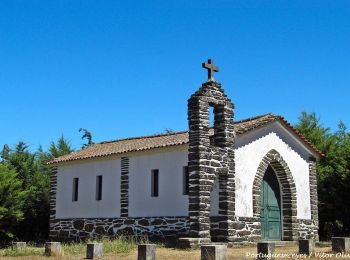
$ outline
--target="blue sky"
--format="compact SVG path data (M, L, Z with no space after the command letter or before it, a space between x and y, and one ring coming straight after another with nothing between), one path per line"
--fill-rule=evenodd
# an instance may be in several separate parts
M0 146L6 143L12 146L19 140L25 140L34 151L40 144L46 148L51 141L64 134L76 149L81 146L79 128L84 127L91 131L96 142L126 137L159 133L168 128L175 130L187 130L187 99L206 79L206 72L201 67L201 63L211 56L221 69L216 77L236 105L235 118L240 119L269 112L283 115L290 123L295 123L302 110L317 112L326 126L336 129L337 123L342 120L350 127L349 91L350 73L350 1L236 1L232 0L202 1L177 0L173 1L66 1L2 0L0 4L0 91L1 98L0 129Z

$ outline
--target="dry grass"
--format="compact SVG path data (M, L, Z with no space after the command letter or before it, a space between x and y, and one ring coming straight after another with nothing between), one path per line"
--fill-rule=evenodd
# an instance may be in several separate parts
M196 260L200 259L200 249L192 250L181 250L159 246L156 251L157 259L161 259L170 260L174 259ZM110 260L114 259L133 260L137 259L137 250L135 245L126 251L128 252L114 251L113 247L108 248L105 244L104 257L101 259ZM253 254L256 254L256 246L241 246L228 249L228 259L256 259ZM79 250L73 252L73 251L68 252L66 247L64 247L64 257L50 257L50 259L85 259L85 246L79 244ZM288 245L286 246L276 247L276 254L284 254L289 256L289 258L276 258L276 260L281 259L293 259L292 256L297 257L298 250L297 245ZM2 258L0 253L0 259L10 260L43 260L48 258L40 255L10 257L12 256L2 256ZM318 254L323 253L332 253L328 243L325 245L316 246L316 251ZM313 257L310 259L350 259L350 255L348 258L331 257L327 258L319 256L320 257ZM299 255L299 259L302 259Z
M131 238L119 237L113 240L107 239L96 241L88 241L91 242L98 242L103 243L103 250L106 255L112 254L113 255L127 254L136 249L138 243L148 243L148 240L140 238L137 240ZM0 259L11 259L10 257L18 259L41 259L44 253L44 247L34 247L30 245L23 249L14 249L10 247L5 249L0 250ZM51 259L79 259L83 257L86 253L86 243L71 243L69 244L62 244L62 250L59 254L55 256L51 256Z

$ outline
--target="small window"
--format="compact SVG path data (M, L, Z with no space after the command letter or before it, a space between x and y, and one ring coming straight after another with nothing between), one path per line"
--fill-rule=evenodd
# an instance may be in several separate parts
M96 178L96 200L102 200L102 175L98 176Z
M214 127L215 119L215 115L214 106L210 105L209 108L209 127L212 128Z
M209 104L209 109L208 111L209 115L208 119L210 128L213 128L214 132L209 138L210 140L210 144L214 146L225 146L226 140L225 133L224 128L225 130L225 118L224 107L223 105L213 104Z
M151 171L151 196L154 197L158 197L159 195L159 170L157 169L155 169Z
M73 188L72 197L72 201L78 201L78 194L79 182L79 178L73 178Z
M189 193L189 175L188 166L184 166L183 169L183 195L188 195Z

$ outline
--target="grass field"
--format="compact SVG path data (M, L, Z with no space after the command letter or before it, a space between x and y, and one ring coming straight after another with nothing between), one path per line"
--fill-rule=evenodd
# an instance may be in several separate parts
M137 259L137 243L120 239L113 241L103 240L104 248L104 255L101 259L111 260L116 259L134 260ZM44 247L34 247L28 246L26 250L20 250L4 249L0 250L0 259L11 260L39 260L48 259L48 257L43 256L44 251ZM156 253L157 259L181 259L196 260L200 259L200 249L190 250L183 250L171 248L167 248L162 245L158 245ZM85 259L86 244L73 244L71 245L63 245L63 254L55 257L50 257L50 259ZM228 259L256 259L256 246L250 245L252 246L242 246L230 248L228 250ZM297 254L298 250L297 245L276 246L276 254L280 255L275 259L309 259L305 257L304 258ZM317 257L312 257L311 259L350 259L350 256L337 257L336 255L331 256L331 249L329 243L324 244L319 244L316 248Z

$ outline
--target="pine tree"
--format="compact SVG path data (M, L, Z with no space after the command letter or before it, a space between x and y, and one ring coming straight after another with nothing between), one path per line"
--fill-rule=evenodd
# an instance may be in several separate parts
M0 164L0 238L1 244L5 244L11 239L13 238L15 226L23 219L23 205L26 192L22 190L22 183L17 177L17 173L6 164Z
M68 140L62 135L57 141L57 143L53 142L51 142L49 149L49 153L48 153L51 158L51 159L56 158L60 156L68 154L74 151L71 146L70 141Z

